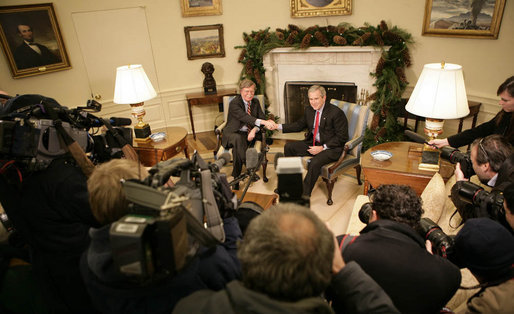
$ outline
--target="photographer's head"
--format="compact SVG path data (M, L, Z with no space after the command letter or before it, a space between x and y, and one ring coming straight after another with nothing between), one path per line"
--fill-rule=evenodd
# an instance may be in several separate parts
M457 265L462 268L468 268L481 283L489 282L504 278L511 278L513 274L514 256L514 237L509 231L496 221L488 218L475 218L468 220L457 234L455 238L454 247L454 252L450 259Z
M330 283L332 262L334 251L334 242L332 234L325 225L313 212L306 208L293 203L279 204L252 220L246 231L244 239L238 249L238 256L242 266L243 283L248 288L265 294L275 299L294 301L320 295Z
M499 87L497 91L497 95L500 96L500 104L505 112L513 112L514 110L514 76L511 76L502 83Z
M371 197L373 211L369 223L379 219L387 219L406 224L415 229L418 227L423 212L421 198L417 196L415 192L411 187L403 185L381 185L374 192Z
M504 197L504 201L505 217L512 230L514 230L514 183L512 183L506 187L503 192Z
M473 167L473 168L479 179L482 183L487 184L499 171L501 166L508 157L514 153L513 147L511 145L503 136L496 134L483 138L479 138L474 141L471 146L471 151L470 155Z
M122 185L121 180L144 178L148 176L146 169L136 161L125 159L114 159L98 166L97 166L89 178L87 183L88 187L90 207L93 214L99 223L105 225L118 220L128 212L128 205Z

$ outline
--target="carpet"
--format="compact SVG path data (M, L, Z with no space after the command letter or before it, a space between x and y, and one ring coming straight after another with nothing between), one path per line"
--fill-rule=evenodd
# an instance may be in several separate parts
M325 184L320 178L311 194L310 203L310 209L316 213L320 219L327 223L336 235L345 233L349 222L353 205L357 195L362 194L363 188L357 184L354 168L352 174L349 170L348 174L341 175L335 184L333 194L333 205L330 206L326 204L327 198L327 192ZM257 173L261 179L256 182L252 182L248 190L251 192L266 194L273 194L278 182L273 163L275 151L272 149L267 155L269 160L267 170L267 176L269 181L265 183L262 179L262 166ZM221 172L225 173L229 181L233 179L231 175L232 168L231 164L221 168ZM208 161L212 161L212 155L201 155ZM248 181L243 181L239 186L242 191Z

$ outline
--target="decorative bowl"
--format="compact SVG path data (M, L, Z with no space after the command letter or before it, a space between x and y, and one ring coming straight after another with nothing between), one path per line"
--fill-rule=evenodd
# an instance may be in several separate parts
M389 159L394 155L390 152L385 150L376 150L378 151L373 151L371 152L371 156L376 160L380 161L384 161Z
M150 135L150 138L155 142L159 142L165 139L166 137L166 133L162 132L158 132Z

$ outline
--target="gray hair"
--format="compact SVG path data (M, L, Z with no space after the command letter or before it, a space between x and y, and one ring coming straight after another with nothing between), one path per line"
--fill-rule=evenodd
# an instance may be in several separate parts
M324 87L319 85L312 85L308 90L308 94L312 93L318 90L320 91L320 95L323 97L327 96L326 95L326 91Z
M248 288L265 294L276 299L288 301L294 301L309 297L320 295L330 283L334 246L333 236L322 221L309 209L293 203L282 203L267 210L261 215L252 220L238 249L238 257L242 266L243 283Z

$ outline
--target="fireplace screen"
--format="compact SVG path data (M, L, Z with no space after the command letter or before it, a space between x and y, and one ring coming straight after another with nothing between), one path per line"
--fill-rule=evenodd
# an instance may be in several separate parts
M301 118L304 112L304 108L309 105L308 94L308 89L313 85L320 85L324 87L327 93L326 104L329 104L331 99L336 99L354 103L356 102L357 91L357 87L354 83L342 82L318 82L296 81L290 81L285 83L284 101L285 117L284 116L285 123L291 123Z

